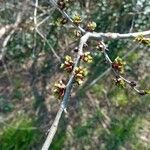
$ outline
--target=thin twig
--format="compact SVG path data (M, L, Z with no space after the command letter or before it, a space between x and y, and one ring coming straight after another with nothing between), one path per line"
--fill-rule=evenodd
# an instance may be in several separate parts
M87 32L82 28L83 27L78 26L75 24L74 23L74 22L71 18L65 11L60 9L55 0L50 0L50 2L62 15L73 25L76 29L81 31L83 33Z
M38 0L36 0L35 3L34 16L34 42L33 55L35 58L35 50L36 46L37 42L36 44L37 36L37 31L36 33L37 29L37 12L38 4Z
M6 25L6 27L2 27L0 30L0 40L3 36L3 34L4 36L7 31L9 33L4 40L3 44L2 45L1 51L0 60L2 60L6 52L6 47L11 37L15 32L17 29L19 25L23 19L22 19L24 14L25 14L27 4L29 0L27 0L23 3L23 7L22 11L18 13L15 23L10 25Z
M99 81L106 75L111 71L111 67L108 68L108 69L101 74L90 83L89 84L85 89L89 89L90 88ZM134 52L136 49L137 51L137 49L139 45L140 44L137 45L130 51L125 55L123 56L123 60L124 59Z
M150 35L150 30L148 30L146 31L137 32L131 33L127 33L123 34L117 33L113 33L109 32L107 33L99 32L101 33L93 32L88 32L90 33L89 38L104 39L121 39L134 38L140 35L141 35L145 36ZM82 27L76 25L70 17L65 11L60 9L55 0L50 0L50 2L61 14L62 12L62 14L75 28L79 30L84 34L87 33Z
M113 72L116 78L119 78L129 85L129 86L139 94L141 94L141 90L137 89L136 85L132 85L132 82L134 81L131 81L125 78L121 75L120 74L116 69L112 67L112 63L113 63L111 59L110 58L107 53L105 44L102 42L103 44L103 51L106 61L110 64L111 68L111 69Z
M36 30L39 36L47 43L50 48L52 52L58 60L61 64L61 60L57 53L56 53L54 49L47 39L38 29L38 27Z

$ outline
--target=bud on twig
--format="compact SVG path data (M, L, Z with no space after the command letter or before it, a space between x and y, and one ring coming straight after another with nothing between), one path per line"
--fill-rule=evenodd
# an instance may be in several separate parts
M119 57L117 57L114 61L113 63L112 61L112 68L121 73L124 73L124 66L126 63Z
M84 79L87 74L87 69L82 67L76 67L75 72L75 80L80 86L82 84Z
M87 30L90 31L94 31L96 27L97 26L95 22L91 21L93 22L89 22L87 25Z
M136 82L135 81L131 81L130 84L131 87L135 87L136 86Z
M85 52L82 57L83 61L88 63L92 63L93 59L91 55L90 56L90 52Z
M60 81L59 82L54 84L54 90L53 91L56 97L58 97L58 99L62 98L64 95L66 86L65 85L62 80Z
M119 77L116 77L114 80L116 85L118 85L122 87L125 87L125 83L124 80Z
M77 25L79 25L82 21L81 16L77 14L73 17L73 22Z
M60 9L62 9L62 10L66 8L68 4L68 0L59 0L57 3Z
M135 40L136 41L140 43L141 43L146 46L150 46L150 38L146 38L142 36L144 35L140 35L136 37Z
M60 68L62 68L68 72L70 73L73 69L73 63L74 65L72 58L71 57L67 55L66 57L65 55L65 60L63 64L62 63Z
M142 90L138 92L140 96L141 95L142 96L148 94L147 91L143 90Z

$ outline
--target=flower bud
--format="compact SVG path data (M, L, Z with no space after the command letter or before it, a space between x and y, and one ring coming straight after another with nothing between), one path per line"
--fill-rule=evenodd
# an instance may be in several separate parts
M91 21L93 22L89 22L87 25L87 30L90 31L94 31L96 27L97 26L95 22Z
M147 91L143 90L141 90L140 92L139 90L139 95L143 96L144 95L148 94Z
M77 30L74 30L74 35L77 37L81 37L82 33L81 35L81 31Z
M97 43L96 49L100 51L103 51L104 50L104 46L101 41Z
M90 56L90 52L85 52L82 57L83 61L88 63L92 63L93 59L91 55Z
M84 79L87 74L87 69L82 67L76 67L75 70L75 80L80 86L82 84Z
M54 84L54 90L53 91L55 95L58 99L62 98L64 95L65 90L66 86L65 85L62 81L63 80L59 81L59 82Z
M140 35L136 37L135 40L136 41L143 44L143 45L148 46L150 45L150 38L146 38L142 36L144 35Z
M66 71L70 73L73 69L73 65L74 65L73 61L71 57L67 55L66 57L65 55L65 60L63 64L62 63L60 68L62 68Z
M116 85L118 85L122 87L125 87L125 84L124 79L123 81L120 77L116 77L114 80Z
M136 82L135 81L131 81L130 84L131 87L135 87L136 86Z
M79 25L82 21L81 17L79 17L81 16L76 14L73 18L73 22L77 25Z
M60 9L62 9L62 10L66 8L68 4L68 0L59 0L57 3Z
M117 57L114 61L113 63L112 61L112 68L121 73L124 73L124 66L126 63L119 57Z

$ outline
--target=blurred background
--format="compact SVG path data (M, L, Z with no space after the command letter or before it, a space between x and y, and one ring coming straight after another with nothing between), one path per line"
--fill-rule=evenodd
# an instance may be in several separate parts
M39 0L37 10L37 21L39 33L34 30L35 1L28 1L26 5L24 0L0 0L0 29L6 26L15 23L19 12L24 11L16 30L12 32L13 29L5 33L0 40L1 47L1 56L4 52L3 59L0 60L0 150L40 150L45 139L49 128L53 121L60 105L61 101L56 99L52 91L54 83L61 79L66 79L66 75L60 68L61 63L66 55L76 56L74 49L78 44L79 38L75 37L74 32L74 28L68 23L64 25L60 23L62 16L57 10L51 6L48 0ZM70 98L68 109L68 114L63 114L58 129L51 147L52 150L124 150L150 150L150 96L140 96L129 87L122 88L115 85L109 64L107 64L101 52L96 51L94 46L91 41L87 50L92 52L93 62L88 67L89 73L84 84L80 87L75 87ZM150 30L150 0L71 0L68 6L65 10L71 18L75 14L79 14L84 22L80 25L84 28L89 21L95 21L97 25L95 32L113 32L124 33ZM148 46L144 46L131 39L125 40L117 40L105 41L109 49L108 54L113 61L118 55L126 61L125 72L125 77L131 80L137 81L139 89L150 89L150 50ZM11 35L6 46L2 46L8 35ZM53 50L55 51L60 60L53 54Z

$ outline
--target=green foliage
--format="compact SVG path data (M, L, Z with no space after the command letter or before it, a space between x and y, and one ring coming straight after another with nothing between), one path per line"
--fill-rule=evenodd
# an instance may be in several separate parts
M2 111L6 113L7 112L11 112L13 110L14 106L11 102L6 102L6 98L4 96L0 96L0 111Z
M97 129L97 126L100 120L102 120L104 116L103 115L101 111L102 110L97 109L96 110L93 115L92 117L88 118L87 119L81 126L80 122L78 126L76 126L76 128L74 130L74 134L77 139L79 139L79 140L83 138L88 138L86 137L90 138L90 136L94 131L95 130Z
M125 117L121 119L117 119L113 120L113 122L111 126L110 133L110 135L107 135L106 140L107 141L106 145L106 149L109 150L119 150L119 146L120 146L124 145L125 141L127 141L131 139L131 137L134 137L134 126L136 119L137 118L130 116L132 117Z
M128 103L128 98L124 90L120 88L116 88L114 89L116 90L111 93L111 97L112 103L116 106L122 107L127 105Z
M91 88L91 92L93 92L96 97L99 98L101 97L104 91L104 85L102 84L96 84Z
M52 149L55 150L60 150L65 142L66 139L67 141L67 137L65 132L64 131L60 131L54 140L51 146Z
M13 98L17 100L21 100L23 97L23 95L21 91L17 89L16 88L13 92Z
M33 148L34 145L35 147L35 144L38 144L38 141L40 137L40 133L35 125L34 121L30 118L27 116L26 116L23 115L18 117L11 122L5 125L0 132L0 149L3 150L25 150Z

